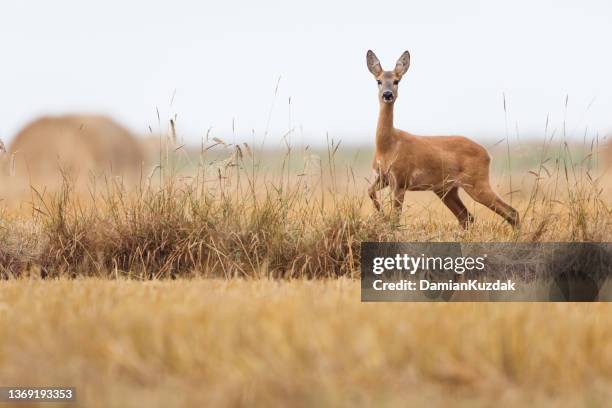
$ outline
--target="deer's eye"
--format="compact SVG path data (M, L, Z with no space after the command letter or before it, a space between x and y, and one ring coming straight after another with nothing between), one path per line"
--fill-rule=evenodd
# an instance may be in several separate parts
M393 85L398 85L399 84L399 80L394 80L393 83Z
M377 80L377 84L380 85L382 85L382 81L381 80Z

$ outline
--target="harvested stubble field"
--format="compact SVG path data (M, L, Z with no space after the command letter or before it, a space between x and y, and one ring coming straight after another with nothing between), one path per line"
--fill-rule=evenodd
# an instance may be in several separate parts
M612 357L612 314L606 304L360 304L358 281L342 278L334 280L186 280L146 282L98 279L9 281L2 284L0 303L0 377L3 383L76 386L80 406L105 407L235 406L528 406L606 406L611 397Z
M543 145L524 168L495 172L493 185L519 210L524 224L515 231L486 209L466 200L478 221L465 232L438 199L426 193L408 193L402 218L375 214L365 196L367 166L352 168L334 162L335 146L315 166L306 154L297 170L289 156L276 172L266 173L247 148L234 146L225 160L199 158L198 166L187 173L155 171L133 192L112 180L94 190L93 197L72 190L69 179L57 193L33 192L29 205L7 206L0 215L0 288L0 382L9 385L76 385L81 406L121 407L138 406L272 405L323 406L361 405L378 406L414 405L505 406L606 406L612 382L612 310L605 304L362 304L359 299L359 246L361 241L609 241L612 236L609 183L590 152L581 157L562 143L555 149Z

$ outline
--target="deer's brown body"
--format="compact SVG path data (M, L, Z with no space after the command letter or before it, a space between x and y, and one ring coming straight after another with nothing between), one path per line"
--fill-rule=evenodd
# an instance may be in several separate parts
M463 227L467 227L474 219L459 197L457 189L462 188L476 201L486 206L501 216L514 226L518 225L519 219L517 211L505 202L492 190L489 180L490 158L485 148L469 139L461 136L418 136L393 128L393 110L399 82L409 67L410 56L407 51L403 54L393 71L383 71L378 60L372 51L368 51L367 58L368 67L377 80L379 87L380 110L376 134L376 148L373 162L374 180L369 189L369 194L376 208L380 210L381 206L377 196L377 191L387 186L391 188L395 210L401 212L405 191L433 191L455 215Z

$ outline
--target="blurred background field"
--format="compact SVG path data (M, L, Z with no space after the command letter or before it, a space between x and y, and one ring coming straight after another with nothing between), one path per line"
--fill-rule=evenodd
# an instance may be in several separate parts
M8 151L0 157L1 204L5 207L15 207L24 201L31 201L32 192L55 193L68 181L75 193L86 196L110 182L117 181L127 188L155 184L159 186L170 178L187 181L207 172L204 183L218 183L218 170L227 185L239 182L239 173L250 174L252 178L274 184L284 178L293 182L304 179L313 187L329 191L340 188L342 192L361 196L371 181L373 143L358 146L326 134L312 144L291 144L297 130L293 129L284 134L280 143L265 142L266 136L232 135L218 135L210 130L196 143L183 135L174 118L156 132L141 135L132 132L110 117L90 114L68 114L56 116L45 116L31 122L5 143ZM547 126L542 132L531 136L503 135L493 140L476 140L486 147L492 158L491 164L492 184L503 198L529 196L535 182L549 178L587 177L596 178L604 193L609 191L612 168L612 135L586 133L580 138L574 133L567 135L558 129L549 130ZM429 193L410 192L407 197L433 196Z

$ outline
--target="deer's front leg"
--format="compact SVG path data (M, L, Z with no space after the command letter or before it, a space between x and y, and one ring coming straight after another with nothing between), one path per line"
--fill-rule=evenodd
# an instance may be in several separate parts
M368 189L368 194L372 201L374 206L377 211L381 211L381 205L379 199L378 201L377 192L386 186L385 178L381 177L380 172L375 171L375 178L373 182Z
M390 189L392 194L393 216L399 218L400 214L401 215L406 188L406 184L403 180L402 176L394 172L390 172L388 175Z
M401 215L403 204L406 189L396 186L395 185L392 189L392 193L394 212L395 216L399 217Z

